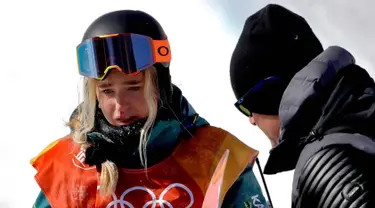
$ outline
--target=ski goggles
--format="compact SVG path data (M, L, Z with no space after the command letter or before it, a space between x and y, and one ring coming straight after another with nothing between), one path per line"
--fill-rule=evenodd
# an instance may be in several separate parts
M259 82L255 85L243 96L234 104L237 109L247 117L251 117L252 115L251 109L255 108L259 108L259 106L263 105L267 106L267 103L256 103L258 98L262 96L267 96L260 92L264 91L268 92L272 90L275 86L275 83L281 78L278 76L272 76L274 77L269 77ZM259 102L261 102L260 99Z
M141 71L157 63L165 63L171 61L171 55L170 46L168 40L154 40L147 36L129 33L123 34L116 34L100 36L85 40L76 47L77 58L79 74L89 78L94 78L99 80L103 80L110 69L116 69L130 75L138 74Z

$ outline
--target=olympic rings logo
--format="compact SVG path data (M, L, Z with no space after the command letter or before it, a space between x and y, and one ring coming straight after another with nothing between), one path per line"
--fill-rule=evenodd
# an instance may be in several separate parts
M144 191L151 195L152 200L148 202L146 202L143 206L143 208L148 208L151 204L151 208L155 208L157 204L159 204L161 208L165 208L164 204L165 206L166 204L168 208L173 208L172 204L169 202L163 199L167 192L171 189L175 187L178 187L183 189L187 192L190 197L190 203L185 207L189 208L193 206L194 201L194 197L192 192L189 188L182 184L178 183L173 183L164 189L162 193L160 194L159 199L158 199L153 191L146 188L145 187L137 186L130 188L124 191L119 199L117 199L116 195L112 193L113 201L108 204L106 208L118 208L118 204L120 208L134 208L134 206L129 202L125 200L124 199L127 194L133 191L138 190Z

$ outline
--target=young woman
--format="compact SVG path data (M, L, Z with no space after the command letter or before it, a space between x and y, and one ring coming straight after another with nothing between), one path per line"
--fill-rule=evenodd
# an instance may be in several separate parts
M35 178L41 189L34 207L130 207L197 207L201 208L215 170L224 153L229 152L220 196L216 200L224 207L245 207L252 206L265 207L266 203L252 170L252 165L257 155L257 151L247 146L225 130L211 126L208 122L197 114L178 88L171 83L169 68L171 52L167 37L159 23L150 15L140 11L123 10L108 13L95 20L88 28L84 35L83 40L77 47L77 54L79 73L84 76L84 100L72 115L69 125L72 129L72 133L54 142L31 161L37 172Z

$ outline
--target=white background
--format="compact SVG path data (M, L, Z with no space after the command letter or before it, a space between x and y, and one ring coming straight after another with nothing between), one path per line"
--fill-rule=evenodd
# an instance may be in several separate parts
M0 208L16 208L31 207L39 191L33 177L35 172L29 163L30 159L37 154L52 141L66 134L69 130L63 125L78 103L80 87L82 79L78 76L76 65L75 47L80 41L87 26L100 15L110 11L122 9L139 9L150 13L160 22L168 34L173 54L171 69L173 82L182 88L184 94L199 113L213 125L227 129L249 145L260 151L260 159L263 167L267 159L270 146L266 138L257 128L250 126L247 120L233 106L235 99L231 89L229 78L229 66L230 58L246 17L262 7L270 1L252 0L190 0L186 1L166 0L121 0L81 0L77 2L37 0L14 0L0 3L0 78L0 128L1 132L0 155ZM374 39L375 35L372 12L374 3L370 0L351 1L347 0L285 0L273 1L284 5L305 17L325 46L340 45L350 50L356 57L358 62L372 74L375 58ZM292 179L292 171L266 177L273 201L276 208L290 207L290 195ZM261 183L257 169L256 173Z

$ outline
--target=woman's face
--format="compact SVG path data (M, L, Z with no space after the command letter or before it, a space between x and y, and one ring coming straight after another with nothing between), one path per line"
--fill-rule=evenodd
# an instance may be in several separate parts
M129 76L124 73L117 70L111 70L107 76L104 80L98 82L96 90L96 94L99 102L99 106L108 122L112 125L117 126L129 125L138 120L144 118L148 115L148 108L144 94L144 81L145 83L144 73L140 73L134 76Z

